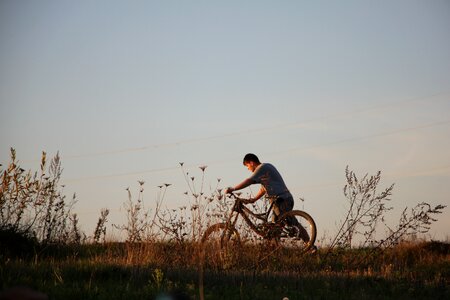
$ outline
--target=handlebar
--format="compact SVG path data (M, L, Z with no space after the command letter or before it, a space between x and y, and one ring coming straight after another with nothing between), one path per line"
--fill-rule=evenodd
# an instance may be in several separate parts
M247 201L251 199L247 199L241 198L239 196L232 192L230 193L228 193L225 195L231 197L229 198L234 198L235 200L240 202L244 204L248 204L251 203Z

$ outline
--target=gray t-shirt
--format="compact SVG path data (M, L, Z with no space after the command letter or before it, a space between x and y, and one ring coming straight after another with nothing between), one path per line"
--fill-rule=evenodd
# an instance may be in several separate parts
M258 183L262 185L266 192L268 197L275 197L279 196L290 195L290 193L277 169L270 163L261 163L255 170L250 178L254 183Z

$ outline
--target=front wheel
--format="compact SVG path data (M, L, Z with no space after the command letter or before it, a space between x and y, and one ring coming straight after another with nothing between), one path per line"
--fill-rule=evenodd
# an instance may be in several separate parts
M235 265L237 261L240 249L240 238L239 234L235 228L227 225L226 223L219 223L211 226L206 230L202 237L202 265L207 268L221 270L228 269Z
M283 225L282 229L278 242L283 248L294 249L303 253L311 249L314 245L316 239L317 231L316 225L313 219L310 215L303 211L298 210L294 210L285 213L279 217L279 222Z

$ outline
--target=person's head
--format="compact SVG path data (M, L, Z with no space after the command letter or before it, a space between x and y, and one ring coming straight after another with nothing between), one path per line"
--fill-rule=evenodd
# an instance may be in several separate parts
M254 172L255 168L261 164L258 158L255 154L249 153L247 154L246 154L243 160L243 164L247 167L249 171Z

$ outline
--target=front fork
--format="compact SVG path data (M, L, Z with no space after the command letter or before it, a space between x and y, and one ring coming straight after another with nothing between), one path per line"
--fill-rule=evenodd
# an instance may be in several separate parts
M234 208L233 208L225 224L226 224L225 228L222 233L221 238L221 246L222 246L230 240L233 233L234 233L234 229L238 219L239 215L239 211Z

